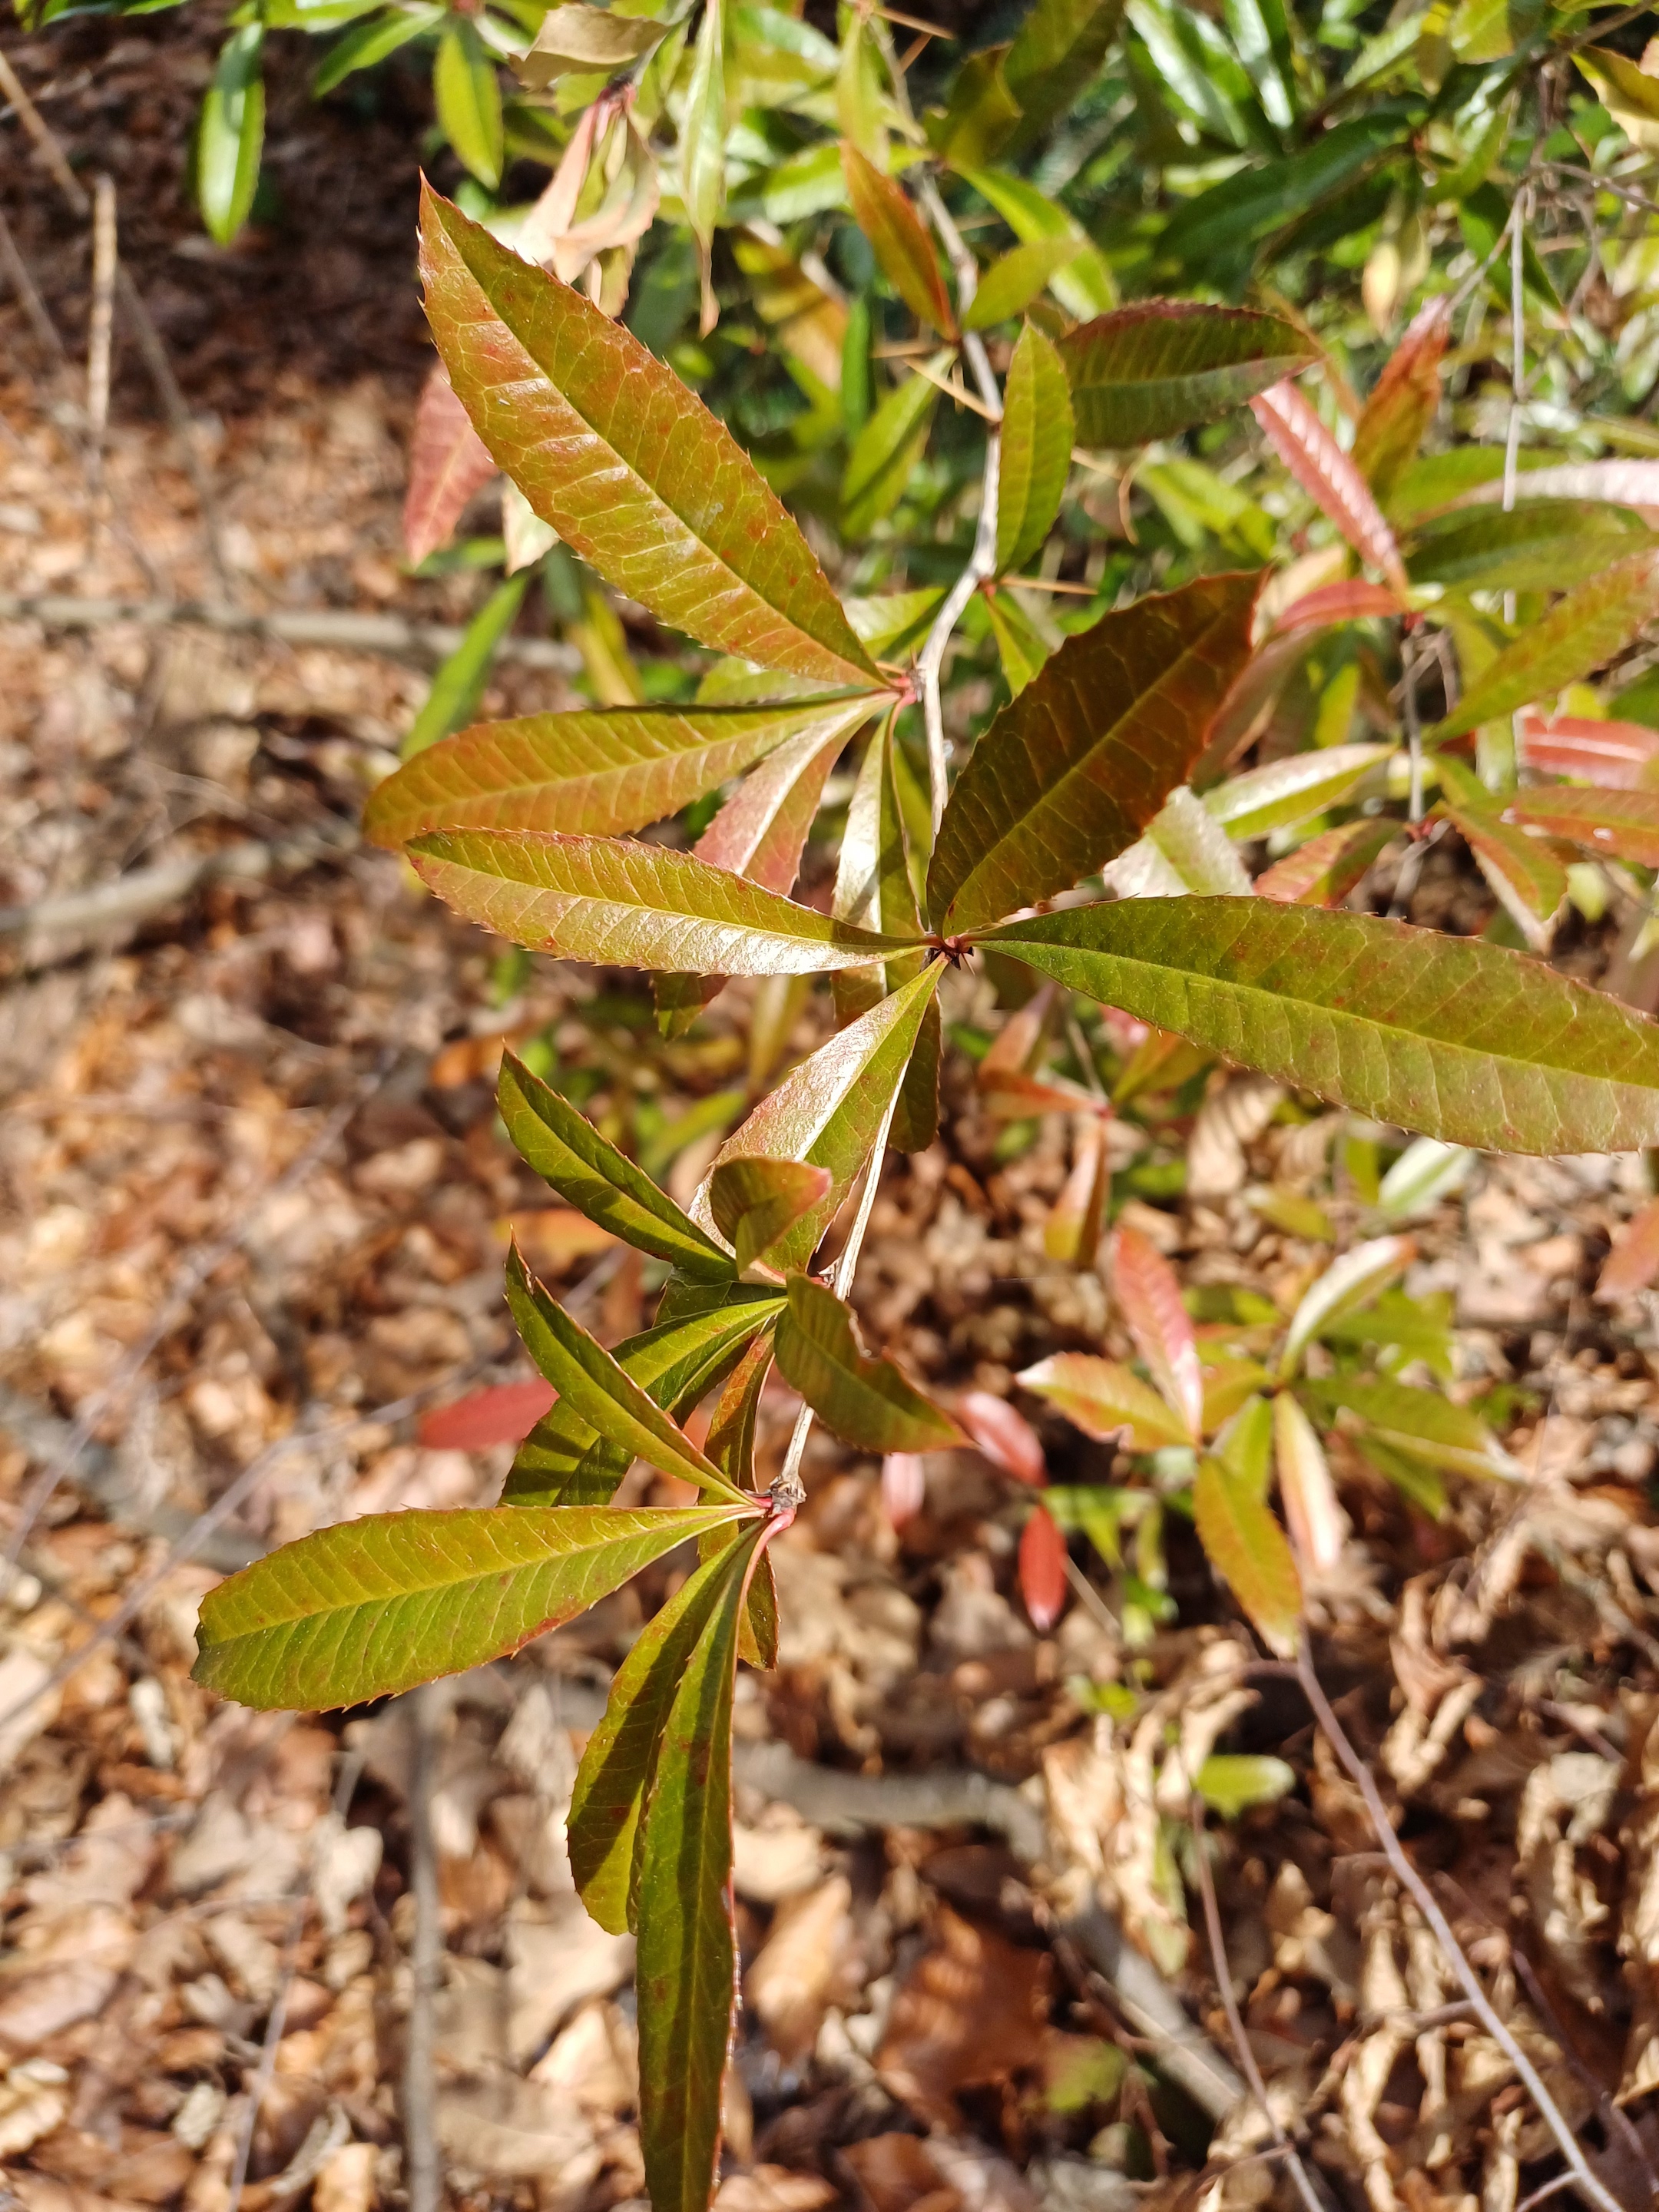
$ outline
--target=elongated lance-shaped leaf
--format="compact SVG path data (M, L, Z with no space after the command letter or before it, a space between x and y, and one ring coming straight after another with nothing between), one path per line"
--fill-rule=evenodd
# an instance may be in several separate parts
M870 681L875 672L798 526L721 424L646 347L575 290L527 264L423 186L421 254L428 319L455 390L490 452L561 538L621 590L706 646L835 686Z
M401 1692L439 1674L458 1672L514 1652L532 1638L572 1618L684 1540L751 1510L735 1497L730 1504L662 1510L489 1509L449 1512L415 1511L370 1517L328 1528L287 1546L229 1578L202 1601L194 1679L223 1695L261 1709L321 1710Z
M509 1139L526 1163L582 1214L637 1249L667 1261L692 1278L719 1283L730 1281L734 1271L729 1255L634 1163L627 1159L574 1107L509 1053L504 1055L496 1099Z
M956 336L955 317L930 237L901 185L878 170L852 143L842 141L841 158L854 219L874 250L880 267L916 319L948 337Z
M732 1247L740 1272L765 1259L770 1248L809 1210L828 1196L832 1181L829 1170L794 1161L738 1157L725 1160L710 1173L709 1201L716 1227Z
M1124 448L1148 443L1215 419L1306 366L1316 356L1313 343L1291 324L1271 315L1187 302L1149 300L1109 313L1067 333L1059 346L1071 386L1079 441L1085 446Z
M1320 1572L1335 1567L1340 1558L1346 1528L1321 1440L1292 1392L1278 1392L1273 1404L1275 1463L1281 1503L1295 1548L1307 1565Z
M472 830L427 836L410 846L410 859L428 885L459 913L529 948L600 964L731 975L807 974L865 963L915 949L915 945L839 923L687 854L632 841Z
M963 323L966 330L984 331L1022 313L1056 275L1075 258L1079 249L1078 240L1065 235L1036 239L1012 248L983 272Z
M897 785L895 733L896 714L887 714L866 749L850 801L840 853L831 910L836 917L864 928L906 935L922 927L909 866L902 805ZM878 1002L885 983L896 987L914 973L914 956L911 963L894 963L884 976L872 971L842 970L834 981L837 1017L845 1021Z
M1639 1148L1659 1140L1659 1025L1525 957L1480 941L1450 939L1379 918L1250 900L1190 899L1102 904L1007 925L984 938L1043 974L1238 1062L1382 1121L1478 1147L1546 1154Z
M1382 571L1403 599L1409 583L1394 534L1358 468L1342 450L1296 386L1287 380L1251 399L1251 410L1285 466L1365 562Z
M1168 594L1148 596L1065 641L1022 694L999 714L981 738L950 795L929 871L927 900L934 926L947 933L968 931L1073 886L1134 842L1203 750L1210 722L1249 657L1250 622L1260 579L1253 574L1206 577Z
M365 808L365 832L377 845L395 846L427 831L471 828L611 836L662 820L759 762L804 744L816 750L847 736L868 715L874 702L830 697L759 706L615 708L542 715L481 724L422 752L377 787Z
M1142 838L1102 870L1103 881L1122 899L1186 895L1247 896L1251 888L1249 875L1228 834L1207 808L1184 784L1173 791Z
M1321 832L1255 879L1255 893L1279 903L1310 905L1328 908L1338 905L1362 879L1383 848L1398 834L1398 824L1385 817L1363 819Z
M1447 822L1464 837L1486 881L1534 951L1547 950L1553 920L1566 898L1568 885L1565 866L1544 842L1504 821L1493 810L1442 805L1435 808L1435 817Z
M1064 1608L1067 1586L1066 1540L1050 1513L1039 1503L1030 1515L1021 1535L1018 1554L1018 1577L1021 1595L1030 1620L1040 1634L1047 1634Z
M1069 110L1097 72L1122 18L1123 0L1038 0L1025 15L1007 54L1003 73L1022 116L1014 131L1016 145L1030 145L1050 121Z
M1442 743L1528 705L1596 670L1631 643L1659 609L1659 551L1646 550L1619 561L1595 580L1578 586L1503 651L1463 693L1455 708L1425 735L1432 743Z
M930 423L939 394L933 378L941 374L951 358L947 351L935 355L927 365L932 375L913 374L886 394L854 441L842 483L841 530L848 539L860 539L893 510L908 489L926 445Z
M728 118L725 37L726 0L705 0L694 48L693 66L680 118L679 161L682 203L697 247L702 282L701 335L708 337L718 321L719 307L712 283L711 256L714 234L724 205L726 180L725 150Z
M653 2212L705 2212L712 2192L720 2135L722 2081L728 2055L736 1992L736 1942L732 1919L731 1763L732 1707L746 1569L759 1533L733 1548L720 1602L690 1655L662 1729L647 1788L636 1855L639 1938L635 1976L639 2027L641 2148Z
M1519 716L1516 733L1522 760L1527 767L1543 773L1580 778L1613 790L1654 787L1659 781L1659 731L1633 721L1565 715L1547 716L1529 709Z
M736 1499L740 1494L606 1350L530 1277L515 1245L509 1249L506 1274L508 1304L526 1347L539 1370L560 1393L560 1400L599 1431L652 1466L719 1497Z
M781 1296L734 1284L725 1301L701 1311L664 1321L616 1346L614 1358L624 1374L677 1423L720 1382L781 1310ZM502 1503L541 1506L609 1504L635 1456L629 1439L602 1432L567 1399L561 1399L538 1420L521 1444L504 1486ZM732 1470L710 1450L705 1455L729 1478Z
M1591 787L1558 786L1533 788L1519 793L1504 806L1504 820L1531 826L1579 843L1591 852L1648 866L1659 866L1659 790L1604 790Z
M1070 468L1076 426L1064 366L1052 342L1028 323L1016 343L1006 385L1001 434L998 501L996 564L998 574L1017 572L1041 550L1058 514Z
M631 1896L640 1814L659 1740L695 1647L725 1598L732 1576L741 1580L744 1562L732 1543L747 1549L739 1523L712 1532L719 1549L691 1574L643 1630L614 1677L605 1715L589 1739L574 1780L568 1824L569 1858L577 1891L592 1917L611 1933L623 1934L632 1927Z
M1212 1565L1224 1577L1237 1601L1270 1649L1286 1659L1295 1651L1301 1607L1300 1581L1285 1533L1255 1486L1212 1456L1200 1459L1193 1496L1197 1533Z
M1279 1364L1280 1377L1293 1376L1309 1344L1334 1322L1373 1298L1409 1264L1417 1249L1411 1237L1392 1236L1362 1243L1333 1261L1304 1293L1292 1316Z
M984 594L984 608L997 647L1000 662L1012 697L1018 697L1038 672L1049 656L1054 641L1042 634L1014 591L996 588Z
M1443 294L1430 301L1407 326L1368 398L1356 428L1352 457L1377 496L1384 499L1403 468L1414 458L1440 402L1440 367L1450 331L1449 296Z
M1594 1293L1598 1301L1613 1304L1644 1289L1659 1273L1659 1198L1651 1200L1637 1212L1604 1263Z
M441 364L431 369L417 404L409 455L410 478L403 513L403 532L407 558L416 567L447 541L471 499L497 473L497 465L483 444Z
M1468 1407L1454 1403L1439 1392L1389 1381L1303 1381L1296 1387L1305 1402L1321 1410L1328 1418L1340 1411L1353 1416L1389 1446L1407 1451L1433 1466L1475 1477L1517 1479L1518 1466L1483 1421Z
M1148 1238L1133 1228L1119 1228L1113 1237L1113 1285L1138 1351L1167 1403L1185 1423L1188 1435L1194 1438L1201 1432L1203 1389L1195 1338L1173 1268Z
M1085 1269L1096 1265L1110 1189L1111 1170L1104 1119L1087 1121L1076 1145L1073 1165L1043 1224L1043 1248L1049 1257Z
M1265 836L1271 830L1291 826L1349 799L1366 777L1393 756L1395 747L1363 743L1325 747L1267 763L1230 779L1204 793L1204 805L1236 840Z
M1402 551L1414 585L1441 584L1450 590L1564 591L1598 575L1620 557L1652 547L1653 534L1641 517L1624 508L1601 503L1528 498L1508 513L1491 506L1457 509L1428 518L1415 526L1405 541Z
M771 1249L769 1263L780 1269L805 1266L870 1155L893 1095L903 1075L927 1012L939 985L938 963L841 1030L779 1084L723 1147L713 1167L734 1158L758 1157L798 1160L829 1170L833 1181L827 1196L809 1209ZM692 1216L705 1226L713 1226L707 1179L692 1203Z
M891 1359L867 1357L859 1348L851 1310L832 1291L805 1275L790 1277L787 1307L779 1322L775 1343L778 1368L834 1434L858 1449L879 1453L947 1449L963 1440L955 1422L915 1389Z

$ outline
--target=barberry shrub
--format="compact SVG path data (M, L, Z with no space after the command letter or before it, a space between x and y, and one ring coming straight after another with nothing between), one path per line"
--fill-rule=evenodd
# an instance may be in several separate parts
M895 174L875 43L855 27L839 84L839 185L896 299L930 337L851 445L840 514L852 540L893 513L921 458L940 384L985 420L973 549L955 582L845 604L776 490L682 379L592 298L428 191L421 217L426 304L457 418L541 526L662 625L714 654L694 697L489 721L418 751L373 795L368 826L455 910L532 951L651 973L665 1028L689 1025L727 977L830 977L838 1027L731 1135L684 1210L530 1067L506 1060L499 1105L511 1141L563 1200L669 1271L653 1327L607 1350L510 1255L507 1292L526 1347L557 1396L519 1452L498 1507L376 1516L317 1532L229 1579L203 1604L198 1678L252 1706L319 1708L382 1697L513 1651L694 1538L699 1559L629 1653L581 1763L568 1823L572 1870L596 1919L637 1933L641 2142L656 2212L702 2212L714 2182L733 2001L730 1747L736 1668L774 1660L777 1609L767 1551L800 1506L802 1448L814 1418L856 1449L901 1459L960 1442L963 1425L862 1345L847 1299L885 1151L927 1146L937 1127L941 977L986 952L1034 972L1039 1006L1104 1007L1139 1026L1117 1097L1219 1060L1447 1146L1551 1153L1659 1145L1659 1026L1498 942L1449 937L1340 905L1389 839L1461 834L1524 939L1560 907L1574 849L1644 867L1659 860L1645 731L1530 712L1620 653L1659 606L1659 562L1641 517L1601 498L1454 505L1401 541L1382 501L1412 466L1437 404L1449 317L1432 300L1404 336L1344 449L1297 380L1328 364L1300 319L1199 300L1147 298L1070 323L1062 310L1107 277L1066 221L979 269L920 153ZM1289 1650L1299 1632L1302 1567L1328 1565L1334 1524L1318 1427L1346 1416L1396 1480L1502 1458L1474 1417L1365 1366L1309 1376L1303 1355L1387 1291L1408 1255L1388 1235L1339 1260L1290 1321L1206 1383L1175 1280L1153 1251L1120 1228L1114 1276L1150 1382L1121 1366L1063 1354L1024 1378L1093 1434L1191 1451L1199 1535L1265 1640ZM1010 588L1048 544L1077 453L1133 457L1244 409L1337 540L1323 580L1297 592L1261 568L1200 572L1043 635ZM1091 11L1042 0L1012 56L964 64L937 146L996 205L991 152L1021 127L1017 80L1046 119ZM1310 639L1362 635L1376 737L1243 763ZM977 602L994 635L1007 697L952 772L939 684L951 634ZM1056 1603L1067 1528L1116 1547L1133 1510L1054 1489L1036 1505L1022 1556L1033 1607ZM981 1075L1020 1111L1074 1110L1094 1094L1036 1066L1034 1018L1007 1030ZM856 757L829 912L790 896L833 769ZM1105 1221L1104 1146L1085 1146L1054 1225L1056 1249L1092 1265ZM757 1405L774 1363L804 1407L782 1471L763 1489L754 1462ZM1470 741L1518 715L1526 762L1580 781L1528 788L1470 766ZM1420 638L1465 653L1464 687L1419 728ZM696 1504L635 1510L612 1502L635 1461L694 1486ZM641 835L724 792L700 837ZM1403 654L1405 744L1376 668ZM698 228L696 142L682 155L686 212ZM1254 883L1241 853L1264 837L1283 848ZM1352 1346L1415 1342L1398 1314ZM692 64L717 82L720 13ZM832 1223L842 1231L833 1267L814 1267ZM599 10L554 9L573 38Z

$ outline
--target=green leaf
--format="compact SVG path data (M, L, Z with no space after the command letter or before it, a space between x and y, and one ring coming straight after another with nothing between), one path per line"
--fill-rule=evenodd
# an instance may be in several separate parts
M614 1356L623 1372L678 1422L744 1358L757 1338L763 1338L783 1304L780 1295L733 1285L724 1302L702 1311L665 1321L617 1346ZM609 1504L635 1455L630 1443L601 1432L563 1397L544 1415L520 1447L504 1487L501 1503L534 1506ZM732 1472L710 1450L705 1455L726 1474Z
M629 15L610 9L586 4L586 0L564 0L547 11L529 51L515 65L520 82L534 90L544 90L562 75L569 73L614 73L650 52L664 38L669 27L666 21Z
M577 1109L534 1075L509 1052L503 1057L497 1103L509 1139L526 1163L572 1206L627 1243L668 1261L692 1278L722 1284L732 1280L732 1261L641 1170L616 1150Z
M469 624L459 644L438 669L426 698L399 750L405 763L427 752L472 716L483 692L497 647L516 618L530 579L527 572L507 578L495 590ZM402 772L382 783L370 799L368 813L372 817L380 793L394 791Z
M210 235L221 246L231 244L247 219L258 186L264 131L265 95L262 70L264 26L255 21L233 30L222 48L199 113L195 149L197 202Z
M1075 258L1079 248L1074 239L1061 237L1035 240L1012 248L990 266L981 277L963 322L968 330L984 331L1021 314L1048 284L1052 277Z
M760 1532L732 1551L720 1601L687 1663L665 1721L647 1786L637 1850L638 1945L635 1980L638 2001L641 2147L653 2212L706 2212L713 2191L720 2125L721 2090L731 2039L738 1966L731 1887L732 1840L731 1741L734 1677L744 1604L744 1570L754 1555Z
M1303 1400L1328 1419L1338 1412L1347 1412L1388 1447L1406 1450L1435 1468L1476 1477L1514 1478L1519 1474L1515 1462L1479 1416L1435 1391L1392 1382L1305 1381L1297 1386Z
M742 1496L605 1349L529 1274L515 1243L510 1248L506 1269L507 1299L520 1334L535 1365L559 1393L560 1401L603 1435L658 1469L720 1497L735 1499Z
M1013 592L995 589L984 594L984 608L998 650L999 659L1012 696L1018 698L1049 658L1051 647Z
M1055 297L1069 313L1086 318L1115 307L1119 293L1109 264L1074 217L1057 201L1029 179L993 169L957 164L958 173L991 205L1023 243L1060 239L1070 240L1076 250L1054 273L1048 283Z
M1460 61L1482 63L1503 59L1532 41L1547 19L1546 0L1457 0L1446 33L1452 52Z
M1273 1756L1255 1754L1212 1754L1202 1762L1195 1779L1197 1790L1206 1806L1230 1820L1258 1805L1274 1802L1284 1797L1297 1785L1296 1771L1285 1761Z
M1358 1244L1334 1261L1305 1291L1293 1314L1279 1362L1279 1377L1292 1376L1308 1345L1341 1319L1371 1300L1410 1263L1416 1249L1408 1237L1388 1237Z
M410 843L409 855L424 882L457 911L530 948L599 964L722 975L807 974L859 964L913 949L911 944L842 924L682 852L629 841L516 832L465 831L429 835Z
M1006 45L983 48L965 57L951 82L945 111L933 110L923 119L929 143L942 161L959 170L993 160L1007 143L1019 120L1020 109L1008 88L1005 75Z
M320 99L350 74L365 68L374 66L413 39L436 27L445 18L447 9L434 4L382 12L378 8L366 20L356 22L331 46L313 76L311 88L313 98Z
M928 907L936 926L946 934L966 931L1071 887L1135 842L1202 752L1209 723L1248 658L1258 575L1207 576L1167 594L1148 596L1065 641L1024 691L995 718L975 747L949 797L928 875Z
M852 143L843 141L840 153L854 219L873 248L880 267L915 318L947 337L956 335L956 319L931 239L902 187L890 176L883 174Z
M1511 713L1601 667L1632 643L1659 609L1659 550L1644 550L1617 562L1595 580L1577 587L1503 651L1463 693L1455 708L1425 735L1432 743L1441 743Z
M1202 804L1236 841L1256 838L1273 830L1291 826L1349 800L1361 783L1395 754L1393 745L1362 743L1325 747L1274 761L1237 775L1205 793Z
M1659 153L1659 91L1655 80L1638 62L1611 49L1592 46L1574 55L1578 67L1595 88L1605 108L1634 145L1650 155Z
M841 489L842 535L853 540L865 536L899 503L922 456L939 390L927 377L915 373L887 393L853 443ZM948 364L949 354L936 354L929 365L938 374Z
M1645 790L1610 790L1594 786L1546 786L1524 790L1505 805L1504 818L1510 823L1533 826L1553 835L1571 839L1592 852L1645 866L1659 866L1659 793Z
M695 47L691 76L681 118L679 149L682 204L698 248L702 279L702 334L706 337L714 328L720 311L712 288L710 260L714 234L724 207L728 120L724 35L725 0L705 0Z
M1501 819L1493 810L1441 805L1434 810L1434 817L1449 823L1464 838L1489 886L1532 948L1540 951L1547 948L1551 924L1566 898L1568 887L1565 868L1545 842Z
M718 1550L693 1572L654 1616L631 1647L613 1680L605 1712L589 1740L576 1773L568 1820L568 1850L575 1887L591 1916L605 1929L619 1936L633 1927L632 1895L640 1817L659 1739L695 1650L735 1580L740 1583L750 1544L741 1531L727 1527L712 1532Z
M796 1160L830 1170L832 1180L828 1194L799 1219L769 1253L769 1263L780 1270L805 1266L871 1153L895 1091L901 1082L939 982L940 963L936 963L839 1031L772 1090L718 1155L710 1176L729 1159L757 1158ZM706 1227L713 1224L707 1181L692 1204L692 1216Z
M1616 560L1650 544L1653 536L1639 515L1602 501L1528 497L1508 513L1492 506L1463 508L1430 518L1413 530L1401 548L1413 584L1437 584L1460 591L1561 591L1599 575Z
M613 836L665 819L797 738L825 746L838 735L844 740L872 710L877 699L811 699L773 704L615 708L531 716L477 725L376 786L365 810L365 831L375 843L392 848L426 831L472 827ZM502 590L521 592L523 580L516 577Z
M908 858L903 810L897 782L896 714L887 715L866 749L850 801L840 851L832 910L837 918L871 930L887 928L896 933L920 933L921 924ZM877 1003L884 982L894 988L912 979L913 960L891 964L884 978L866 971L848 971L836 979L836 1015L844 1021Z
M337 1524L286 1546L222 1583L202 1601L194 1679L221 1694L261 1709L318 1710L399 1693L439 1674L455 1673L514 1652L532 1638L570 1619L689 1538L732 1520L744 1509L725 1502L717 1506L659 1510L493 1509L397 1513Z
M1403 334L1367 399L1355 429L1352 458L1379 498L1384 499L1404 468L1414 459L1439 405L1440 369L1450 331L1449 298L1443 293L1428 301Z
M1085 1433L1102 1442L1124 1441L1133 1451L1151 1451L1191 1443L1188 1425L1158 1393L1120 1364L1083 1352L1056 1353L1017 1376L1021 1387L1045 1398Z
M1065 335L1059 349L1072 390L1079 441L1088 447L1125 448L1172 436L1217 418L1305 367L1316 356L1312 343L1291 325L1273 316L1185 301L1146 301L1109 313Z
M470 21L453 18L441 40L434 68L433 88L440 125L459 158L477 180L492 190L501 182L504 159L504 136L500 86L494 62Z
M1016 144L1028 147L1086 91L1100 67L1123 16L1123 0L1037 0L1025 15L1005 62L1006 82L1024 117L1015 133Z
M770 1247L805 1213L830 1194L832 1179L828 1170L802 1163L756 1157L727 1158L710 1173L708 1200L716 1226L733 1248L740 1273L767 1258Z
M1192 1497L1199 1538L1212 1566L1224 1577L1237 1601L1268 1646L1281 1657L1291 1657L1296 1649L1301 1610L1301 1589L1295 1562L1282 1528L1251 1481L1231 1474L1217 1457L1204 1457L1200 1462Z
M1182 203L1171 217L1159 241L1163 258L1199 270L1246 259L1258 241L1332 200L1408 141L1421 106L1383 101L1375 112L1333 126L1295 154L1232 175Z
M1064 368L1053 343L1028 324L1016 343L1005 390L998 495L996 573L1016 573L1040 551L1057 516L1069 473L1076 428Z
M1146 836L1106 866L1102 878L1121 899L1193 895L1240 896L1249 895L1250 878L1227 833L1188 788L1178 786L1148 828Z
M1533 961L1480 941L1448 938L1368 915L1234 899L1151 899L1097 905L1006 925L983 939L1073 989L1380 1121L1480 1147L1545 1154L1634 1149L1659 1141L1659 1026Z
M428 188L422 205L422 258L428 318L455 390L491 452L565 544L664 622L714 648L834 686L866 684L875 673L799 530L726 430L650 350L575 290L527 264Z
M891 1359L866 1357L859 1349L851 1310L831 1290L803 1274L789 1279L787 1307L779 1321L775 1349L779 1369L834 1434L859 1450L919 1452L951 1448L963 1440L954 1422L913 1387Z

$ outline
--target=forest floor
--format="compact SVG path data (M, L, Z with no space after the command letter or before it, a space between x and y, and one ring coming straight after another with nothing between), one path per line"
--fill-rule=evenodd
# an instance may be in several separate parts
M653 1166L684 1196L747 1066L733 993L678 1048L659 1046L635 986L550 962L516 969L350 833L425 690L428 663L191 626L0 620L0 896L23 908L246 842L332 850L101 926L7 927L0 997L0 1532L16 1557L0 1585L0 2164L27 2212L182 2205L190 2212L361 2212L403 2201L405 2098L431 2112L453 2203L594 2212L640 2197L629 1946L588 1923L572 1891L562 1825L580 1742L668 1566L504 1664L365 1715L251 1716L191 1686L195 1606L221 1571L323 1522L374 1510L489 1503L507 1454L444 1448L441 1408L481 1383L526 1375L501 1297L507 1226L608 1342L641 1326L647 1286L629 1266L562 1249L494 1121L490 1080L503 1041L544 1037L596 1100L633 1085ZM1289 1760L1295 1788L1206 1832L1227 1972L1276 2115L1302 2138L1322 2197L1362 2212L1513 2212L1554 2155L1537 2112L1387 1865L1360 1796L1177 1529L1170 1540L1174 1620L1132 1647L1080 1546L1066 1610L1039 1635L1014 1581L1023 1495L976 1453L932 1456L921 1511L895 1532L873 1463L817 1441L802 1519L779 1547L780 1666L740 1680L736 1883L745 1998L728 2094L724 2211L1110 2212L1294 2201L1285 2161L1246 2096L1200 1908L1185 1777L1212 1747ZM1411 1291L1456 1297L1461 1394L1502 1414L1517 1482L1453 1481L1442 1518L1415 1512L1357 1460L1338 1464L1352 1539L1314 1602L1322 1674L1498 2008L1630 2212L1651 2201L1659 2065L1659 1346L1651 1299L1597 1305L1599 1264L1647 1188L1634 1162L1488 1163L1419 1223ZM301 52L277 63L270 132L283 214L227 253L201 240L177 171L210 45L170 15L7 46L76 161L112 167L126 252L196 418L221 555L129 338L122 338L100 479L83 458L88 237L1 118L0 204L66 358L0 283L0 594L397 614L419 624L465 617L477 577L412 582L398 563L404 438L426 357L411 276L412 130L308 107ZM1014 1158L961 1066L934 1147L887 1168L855 1293L868 1337L940 1389L1009 1393L1015 1370L1058 1348L1129 1350L1101 1282L1045 1259L1041 1224L1066 1176L1073 1129L1050 1115ZM1132 1200L1130 1216L1200 1285L1251 1287L1285 1307L1322 1258L1251 1202L1262 1186L1317 1190L1346 1241L1364 1209L1322 1179L1333 1123L1268 1124L1223 1082L1199 1117L1159 1133L1160 1158L1205 1148L1204 1194ZM418 1857L432 1852L441 1957L428 2057L410 2056ZM571 703L556 673L514 666L485 702L496 713ZM1113 1455L1041 1419L1055 1474L1106 1479ZM988 987L957 976L947 1018L994 1028ZM779 1458L794 1407L781 1389L765 1402L763 1469ZM1115 1955L1113 1920L1158 1959L1151 1990ZM809 1002L791 1042L805 1050L828 1024Z

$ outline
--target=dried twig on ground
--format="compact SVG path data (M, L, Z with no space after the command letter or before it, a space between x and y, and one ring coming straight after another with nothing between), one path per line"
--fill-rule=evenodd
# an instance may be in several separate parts
M441 1941L436 1853L432 1828L431 1800L436 1777L437 1732L444 1692L430 1683L412 1694L414 1754L409 1804L411 1831L410 1877L415 1913L410 1954L411 1982L404 2080L404 2185L409 2212L437 2212L442 2199L442 2180L434 2124L434 2004L441 1965Z

